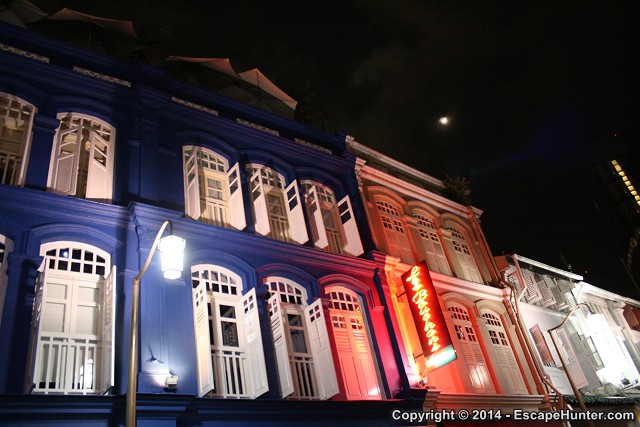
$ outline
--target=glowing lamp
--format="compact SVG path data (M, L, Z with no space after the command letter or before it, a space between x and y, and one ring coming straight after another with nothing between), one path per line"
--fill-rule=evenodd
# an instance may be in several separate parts
M159 243L159 248L161 256L161 266L165 279L176 279L181 277L183 269L183 263L185 244L185 240L175 235L170 235L161 239Z

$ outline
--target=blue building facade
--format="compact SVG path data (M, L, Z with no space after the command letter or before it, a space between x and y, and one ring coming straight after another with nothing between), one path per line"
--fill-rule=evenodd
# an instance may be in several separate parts
M355 173L355 156L347 152L344 135L331 135L183 83L163 71L141 63L127 63L84 50L17 27L0 23L0 340L3 355L0 359L0 424L42 425L48 421L121 425L124 421L132 282L150 252L157 231L165 220L171 220L175 234L187 240L183 275L175 280L163 279L156 255L141 282L138 370L138 423L150 425L213 425L223 421L237 425L259 422L285 424L390 424L392 408L420 408L425 397L396 399L409 389L385 300L384 256L375 256ZM177 377L177 387L166 387L167 377Z

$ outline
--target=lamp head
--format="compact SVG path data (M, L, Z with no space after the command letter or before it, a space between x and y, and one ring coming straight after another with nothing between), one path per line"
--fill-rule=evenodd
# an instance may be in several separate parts
M161 239L159 243L159 248L161 255L161 262L163 274L166 279L176 279L182 276L183 263L185 244L185 240L175 235L170 235Z

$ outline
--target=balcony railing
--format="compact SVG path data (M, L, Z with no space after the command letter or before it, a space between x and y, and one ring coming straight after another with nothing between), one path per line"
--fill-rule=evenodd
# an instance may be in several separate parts
M0 150L0 183L10 185L18 185L18 175L20 170L22 158L14 153L9 152Z
M97 367L95 362L99 349L99 342L93 339L71 338L52 335L44 335L39 338L37 363L35 368L34 383L34 392L49 394L90 394L96 392L96 377Z
M212 350L212 360L214 368L215 388L212 394L213 396L229 398L247 398L251 396L248 393L247 380L246 373L247 375L246 362L247 364L246 352L242 351Z

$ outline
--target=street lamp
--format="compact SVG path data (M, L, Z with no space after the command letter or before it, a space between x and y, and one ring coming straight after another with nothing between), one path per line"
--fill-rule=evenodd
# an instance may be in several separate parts
M579 303L571 309L564 319L560 324L553 328L548 329L547 333L548 332L554 345L556 351L560 358L561 363L576 399L580 408L584 412L586 412L586 407L566 365L565 361L559 349L552 332L560 328L567 322L569 318L576 310L582 306L586 307L589 311L589 315L592 315L593 312L587 303ZM591 421L588 421L589 425L593 425Z
M179 237L173 235L173 226L170 220L163 221L163 223L154 241L145 263L137 275L133 280L132 297L132 312L130 330L129 365L128 366L128 384L126 402L126 427L136 427L136 420L137 358L138 332L139 292L139 286L140 280L146 271L158 246L160 248L162 269L164 277L168 279L176 279L180 277L183 269L183 256L185 245L185 240ZM169 228L169 235L161 239L161 236L168 224Z

